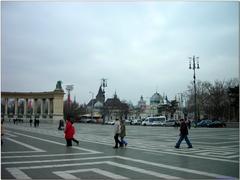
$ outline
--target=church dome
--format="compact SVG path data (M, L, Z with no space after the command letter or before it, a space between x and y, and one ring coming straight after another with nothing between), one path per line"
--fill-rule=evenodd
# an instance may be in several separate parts
M154 94L150 99L150 104L158 104L162 102L162 96L158 93L157 92L155 93Z

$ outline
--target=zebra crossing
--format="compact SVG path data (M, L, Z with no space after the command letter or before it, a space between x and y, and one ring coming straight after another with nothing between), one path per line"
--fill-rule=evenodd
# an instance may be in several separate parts
M190 135L194 148L189 150L184 142L179 150L174 148L177 138L178 130L174 129L154 128L135 127L127 126L128 134L126 138L129 144L128 148L123 148L115 150L111 149L113 145L112 126L98 126L90 124L81 124L76 126L78 134L76 138L80 140L80 146L73 146L70 150L65 148L65 144L63 131L58 131L54 125L42 125L42 127L34 128L27 125L20 125L6 124L4 143L13 144L20 149L12 151L2 148L1 156L2 164L2 179L35 179L40 177L42 179L185 179L191 177L191 179L203 179L228 178L237 179L239 176L238 170L239 164L239 153L238 130L230 129L195 129L191 130ZM208 141L209 139L213 140L216 136L215 142ZM203 137L209 138L202 142ZM205 134L201 136L203 130ZM184 163L189 161L189 165ZM223 171L224 167L227 171Z
M174 144L176 141L176 135L172 135L173 138L164 142L160 141L156 142L157 141L147 141L135 138L131 139L131 137L127 137L130 145L128 148L137 149L141 148L143 150L152 151L157 153L158 151L162 153L162 152L169 153L169 154L174 153L182 155L187 155L189 154L198 156L200 158L206 158L206 157L218 159L220 161L227 161L231 162L238 163L239 153L238 151L239 149L237 137L236 135L232 135L228 138L229 142L220 142L210 143L206 145L206 142L202 143L195 142L194 148L187 151L176 149L173 148ZM107 136L100 136L92 134L89 134L85 137L83 132L75 136L82 141L89 142L97 143L112 146L113 144L113 139L111 135ZM46 129L40 129L36 128L38 129L34 129L35 132L41 134L49 135L57 137L63 137L63 131L53 131ZM16 127L25 130L32 131L34 128L18 126ZM223 146L212 146L215 145L222 145L224 144L228 144ZM230 143L235 143L235 145L227 145ZM169 135L166 137L169 138ZM184 141L183 144L184 147Z

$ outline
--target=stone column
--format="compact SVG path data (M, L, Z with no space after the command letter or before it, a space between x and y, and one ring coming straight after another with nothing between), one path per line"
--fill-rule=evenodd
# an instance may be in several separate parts
M8 98L5 98L5 109L4 118L8 118Z
M48 106L47 104L48 108L48 118L50 118L51 110L51 106L50 108L51 104L51 100L49 99L47 99Z
M24 104L24 118L27 118L27 111L28 103L28 99L25 99Z
M18 116L18 98L16 98L15 101L15 108L14 117L17 118Z
M33 99L32 103L33 113L32 114L33 118L35 118L36 112L36 99Z
M41 104L40 117L43 118L44 108L44 104L45 100L43 99L41 99Z

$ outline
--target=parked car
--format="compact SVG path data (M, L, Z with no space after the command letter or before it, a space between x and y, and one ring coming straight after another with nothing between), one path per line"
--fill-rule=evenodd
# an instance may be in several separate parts
M133 125L141 125L142 122L141 119L135 119L133 120L132 120L130 124Z
M81 118L79 122L84 123L90 123L91 121L91 119L87 118Z
M114 125L116 123L113 121L106 121L105 124L110 125Z
M226 124L224 122L218 121L214 121L210 124L209 125L208 127L226 127Z
M177 120L171 119L170 120L166 120L166 126L174 126L176 121Z
M131 124L131 121L126 119L125 121L125 125L127 125Z
M201 120L201 121L197 123L197 127L209 127L211 123L212 125L213 121L211 120L205 119L207 120Z

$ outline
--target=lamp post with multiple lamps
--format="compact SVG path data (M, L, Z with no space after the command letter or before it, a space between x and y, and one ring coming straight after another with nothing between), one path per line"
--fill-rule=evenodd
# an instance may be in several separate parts
M67 114L67 118L70 118L70 105L71 101L70 96L70 91L74 90L73 89L73 85L66 85L66 89L68 93L67 106L68 109Z
M103 78L101 80L101 84L104 96L105 99L105 87L107 87L107 79Z
M104 105L105 99L105 89L107 86L107 79L103 78L101 80L101 84L104 98L103 101L103 106L101 110L102 118L103 122L102 120L102 124L105 124L105 120L106 110Z
M197 100L196 85L196 78L195 69L200 69L199 64L199 57L198 57L192 56L194 57L189 57L189 69L193 69L194 73L193 77L194 81L194 118L196 124L197 121Z

